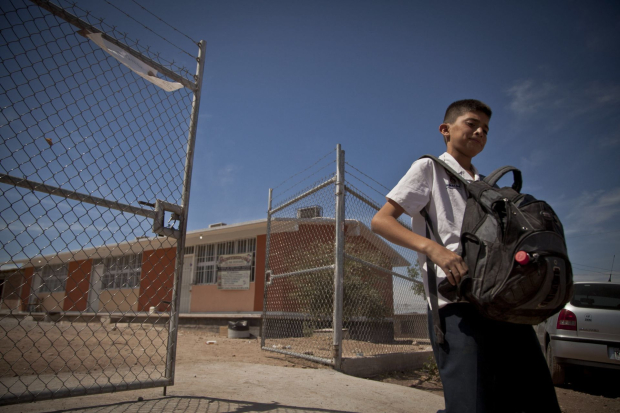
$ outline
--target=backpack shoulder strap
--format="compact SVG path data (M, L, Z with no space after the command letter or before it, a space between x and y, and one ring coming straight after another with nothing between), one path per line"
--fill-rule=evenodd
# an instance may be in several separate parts
M419 158L420 159L426 158L431 159L435 162L439 164L446 169L447 172L452 175L458 180L462 182L465 186L466 189L470 182L463 178L460 174L455 171L446 163L440 159L432 155L430 155L426 154Z
M433 331L435 335L435 339L438 344L443 344L445 339L444 332L441 326L439 314L438 292L437 283L437 278L434 263L426 256L427 268L427 276L430 304L433 322ZM431 239L431 234L434 236L435 240L439 245L444 246L436 228L433 224L426 209L422 209L420 212L424 219L426 224L426 238ZM446 171L456 179L463 183L465 188L469 188L470 183L443 161L432 155L424 155L419 159L427 158L432 160L443 167Z
M438 296L437 277L435 270L434 263L426 256L427 272L427 278L431 311L433 324L433 331L435 335L435 340L437 344L443 344L445 340L444 337L444 333L440 322ZM434 227L426 210L422 209L420 212L424 218L426 223L426 238L431 239L431 232L435 236L436 242L443 246L445 246Z
M506 174L512 171L513 172L514 180L512 187L515 191L520 193L522 186L522 175L520 170L512 166L505 166L494 171L489 175L484 178L484 182L488 183L492 187L496 185L497 181Z

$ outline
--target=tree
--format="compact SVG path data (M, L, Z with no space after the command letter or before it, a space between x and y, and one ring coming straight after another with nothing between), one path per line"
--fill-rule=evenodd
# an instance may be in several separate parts
M344 265L343 294L343 323L347 323L355 318L360 317L377 321L393 315L392 290L392 276L371 267L350 259L346 259ZM329 269L290 277L290 288L281 288L288 291L288 299L297 310L311 316L305 323L304 330L319 328L322 324L331 322L333 312L334 274L333 269ZM324 267L334 264L334 247L332 243L315 241L290 253L287 259L288 272ZM345 245L345 253L383 268L391 269L389 259L375 248L368 245L348 241Z
M420 282L414 282L411 287L415 294L423 297L424 300L426 300L426 296L422 279L420 272L419 263L417 259L412 266L408 267L407 272L408 276L413 279Z

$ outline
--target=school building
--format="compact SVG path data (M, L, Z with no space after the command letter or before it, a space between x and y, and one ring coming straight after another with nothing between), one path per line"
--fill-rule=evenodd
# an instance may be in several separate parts
M21 263L20 269L0 271L1 293L1 309L22 312L47 313L127 313L144 314L154 310L164 312L168 311L171 300L176 258L176 241L165 237L145 237L126 242L63 252L56 255L33 257ZM226 225L222 223L187 233L184 253L183 276L180 285L180 314L236 313L258 313L262 311L264 295L267 219ZM281 258L293 254L297 257L316 253L317 245L323 245L322 251L334 251L334 218L315 217L302 219L276 219L272 221L271 246L271 267L274 275L296 270ZM409 265L405 259L360 221L345 220L346 241L351 246L358 246L374 256L374 262L387 269ZM388 306L393 307L392 276L377 270L376 277L383 280L377 285ZM248 258L242 272L223 272L221 258L236 255ZM287 288L298 288L292 283L275 279ZM224 274L233 276L223 283ZM276 308L270 303L270 310Z

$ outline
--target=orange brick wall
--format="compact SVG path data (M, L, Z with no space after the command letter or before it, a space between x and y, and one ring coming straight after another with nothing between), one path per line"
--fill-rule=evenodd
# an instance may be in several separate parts
M263 305L265 273L266 235L259 235L256 242L255 265L255 281L254 302L253 311L262 311Z
M335 228L333 224L317 225L306 225L300 224L297 231L290 232L272 233L270 258L269 265L275 275L298 270L301 262L303 262L303 269L334 264L334 258ZM298 302L293 298L296 294L296 286L292 277L272 281L269 307L270 311L296 312L300 310ZM382 267L391 270L390 262L387 256L381 252L366 239L361 236L351 235L348 230L353 227L346 226L345 231L346 252L352 255L362 257L368 254L374 255L375 262ZM393 289L392 276L377 270L373 270L367 267L363 279L381 293L382 298L387 308L393 308ZM310 248L316 249L308 254L303 254ZM311 262L308 256L312 257L316 262ZM291 257L296 257L292 261Z
M90 278L92 267L92 260L83 260L81 261L73 261L68 263L68 275L66 285L66 294L63 307L63 311L85 311L87 308L88 296L90 284Z
M20 310L22 285L24 282L23 270L4 271L5 276L3 285L2 309Z
M171 301L176 257L176 248L168 248L166 249L143 251L143 257L141 278L140 285L140 293L138 301L138 311L148 311L151 306L155 307L160 311L168 311L169 307L161 301Z

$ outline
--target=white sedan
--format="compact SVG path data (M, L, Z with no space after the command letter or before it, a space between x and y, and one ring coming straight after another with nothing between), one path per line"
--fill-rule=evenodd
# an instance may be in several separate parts
M568 365L578 365L620 370L620 284L605 282L577 282L574 286L574 294L570 302L558 313L537 326L537 333L547 360L554 384L559 385L565 383L565 373Z

